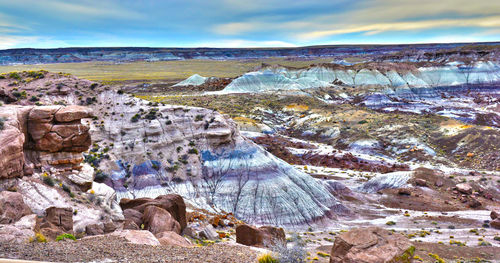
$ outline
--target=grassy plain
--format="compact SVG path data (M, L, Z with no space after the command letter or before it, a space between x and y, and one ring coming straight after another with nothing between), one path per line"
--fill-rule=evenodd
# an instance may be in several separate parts
M139 80L140 81L177 80L184 79L196 73L203 76L226 77L235 77L259 67L263 63L274 65L282 65L292 67L303 67L313 64L330 62L332 58L319 58L314 60L279 58L266 58L264 59L240 60L201 60L195 59L191 60L169 61L147 62L142 61L138 62L122 63L98 62L66 63L25 65L0 66L0 73L19 71L38 70L43 69L52 72L60 72L69 73L81 78L108 83Z

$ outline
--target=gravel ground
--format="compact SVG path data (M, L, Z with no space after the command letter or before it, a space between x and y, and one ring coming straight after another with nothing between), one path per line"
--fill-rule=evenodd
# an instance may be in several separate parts
M215 244L210 246L189 248L179 247L155 246L131 244L127 242L124 238L116 237L98 237L75 241L54 242L44 243L31 243L19 245L11 244L0 244L0 258L34 260L56 262L191 262L200 262L243 263L256 262L257 253L245 247L225 244Z

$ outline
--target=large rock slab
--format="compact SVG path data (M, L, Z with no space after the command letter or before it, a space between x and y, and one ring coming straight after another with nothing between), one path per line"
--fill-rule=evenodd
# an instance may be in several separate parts
M159 242L164 246L173 246L192 247L193 245L187 239L172 231L165 231L167 232L163 232L156 234L156 238L157 237Z
M369 227L356 229L343 233L336 237L330 256L330 263L374 263L397 262L410 262L413 256L414 248L408 239L400 234L394 233L378 227Z
M0 224L9 224L13 223L17 221L24 216L32 214L31 210L24 202L22 194L16 192L2 191L0 193Z
M135 244L139 244L157 246L162 244L158 241L158 240L151 232L144 230L123 230L121 231L116 231L110 234L111 235L116 236L123 237L129 242Z
M236 229L236 242L245 245L249 246L264 247L271 247L278 244L286 244L286 237L283 228L279 228L270 226L264 226L259 228L248 225L239 225Z
M73 105L65 107L64 107L59 110L55 113L55 119L59 122L71 122L76 120L80 120L80 119L92 117L92 110L89 108L81 106Z
M13 224L7 225L0 225L0 243L11 243L22 244L28 242L29 239L35 235L36 221L37 217L35 213L30 215L27 215L21 218L20 220Z
M180 234L181 232L180 228L180 224L171 216L169 212L162 208L152 205L145 208L143 216L144 228L156 235L161 232L170 231Z
M180 232L187 226L186 215L186 206L183 199L180 195L174 194L170 194L166 195L161 195L154 199L150 198L142 198L132 199L122 198L120 201L120 205L123 210L129 209L133 209L143 213L148 206L156 206L164 209L169 212L172 217L180 224Z
M26 138L24 131L25 127L24 118L28 114L31 107L2 106L0 112L0 119L3 124L3 128L0 129L0 179L19 177L23 175L23 168L25 163L24 156L24 145Z

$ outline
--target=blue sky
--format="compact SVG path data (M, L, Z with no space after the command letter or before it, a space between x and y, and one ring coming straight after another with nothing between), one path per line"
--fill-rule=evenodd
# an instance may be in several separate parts
M500 41L500 1L496 0L299 0L247 0L243 1L229 0L79 0L0 0L0 49L27 47L38 48L104 46L194 47L263 47L335 44L455 42Z

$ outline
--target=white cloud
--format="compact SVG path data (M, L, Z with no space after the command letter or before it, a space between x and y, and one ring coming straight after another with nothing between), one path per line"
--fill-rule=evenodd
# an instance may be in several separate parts
M212 31L220 35L235 35L252 31L259 29L262 25L258 23L241 22L237 22L235 23L231 23L221 24L217 25L212 28Z
M399 31L418 30L438 28L449 27L476 27L493 28L500 27L500 16L491 16L489 17L467 19L450 19L428 20L405 22L373 23L375 24L357 25L340 27L333 25L331 27L337 27L337 29L327 30L322 30L296 34L297 39L304 40L308 40L343 34L354 33L365 33L367 36L389 31Z
M34 36L10 36L6 35L2 36L0 34L0 49L21 48L45 48L64 47L68 45L65 42L44 37Z

